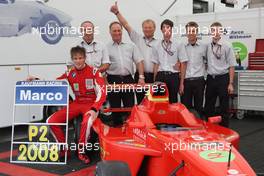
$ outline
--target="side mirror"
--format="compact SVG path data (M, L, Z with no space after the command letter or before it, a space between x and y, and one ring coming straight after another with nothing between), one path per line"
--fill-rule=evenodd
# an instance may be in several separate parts
M208 120L208 122L214 124L218 124L222 121L222 117L220 116L212 116L214 117L209 117Z

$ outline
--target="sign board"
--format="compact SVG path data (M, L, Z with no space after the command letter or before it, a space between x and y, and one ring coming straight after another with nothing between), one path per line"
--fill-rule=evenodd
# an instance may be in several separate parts
M68 84L66 82L50 81L44 81L26 82L20 81L22 82L17 82L15 96L16 94L15 100L15 104L18 105L34 105L38 104L39 105L43 104L48 105L59 105L63 106L67 105L67 98L68 100L67 93L67 88Z
M65 149L67 148L68 124L68 105L69 89L68 82L64 81L33 81L29 82L25 81L18 81L16 84L15 89L14 106L11 147L10 162L15 163L48 164L66 164L67 160L67 153ZM31 106L46 106L48 105L57 106L61 106L67 108L66 119L66 123L22 123L16 121L16 116L20 115L20 113L16 113L16 109ZM53 125L59 126L65 128L66 137L66 141L63 143L53 142L49 140L50 128ZM15 133L15 127L19 126L22 125L28 127L27 134L27 138L22 140L17 141L14 137ZM13 156L13 152L16 148L18 151L18 156ZM66 157L60 158L60 153L65 152L65 156Z

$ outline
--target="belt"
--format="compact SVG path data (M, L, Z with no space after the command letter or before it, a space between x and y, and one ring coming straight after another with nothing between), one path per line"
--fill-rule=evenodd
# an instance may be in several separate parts
M144 72L144 74L148 75L155 74L153 72ZM137 71L135 74L139 74Z
M214 79L219 78L221 78L229 75L229 73L224 73L226 74L213 75L207 75L210 77Z
M201 77L197 77L185 78L186 81L190 81L199 80L204 80L204 76L199 76Z
M126 76L120 75L110 75L108 74L109 77L114 77L122 79L126 79L132 77L131 75L124 75Z
M144 72L145 75L153 75L155 73L148 72Z
M159 71L158 73L166 75L170 75L175 74L179 75L179 73L178 72L164 71Z

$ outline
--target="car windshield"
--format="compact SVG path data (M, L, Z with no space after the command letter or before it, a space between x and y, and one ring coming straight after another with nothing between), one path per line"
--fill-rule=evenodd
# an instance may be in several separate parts
M188 131L203 130L204 128L204 126L198 126L188 127L184 127L180 125L176 124L156 124L157 129L161 130L162 131L172 132L175 131Z
M0 4L8 4L8 1L6 0L0 0Z
M177 130L174 131L185 131L198 130L202 130L205 128L202 126L200 127L178 127Z

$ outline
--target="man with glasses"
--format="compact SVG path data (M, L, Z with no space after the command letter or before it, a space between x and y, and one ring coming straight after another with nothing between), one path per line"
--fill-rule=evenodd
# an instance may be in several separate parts
M172 35L173 21L166 19L161 24L161 30L163 34L163 39L157 43L156 47L153 47L154 77L155 81L165 82L169 92L169 103L178 103L178 91L182 96L184 89L184 81L186 69L186 63L188 60L185 49L184 45L173 40L172 39ZM181 64L179 69L178 62L182 63ZM181 73L179 77L179 72Z
M89 21L84 21L81 25L81 30L83 37L83 41L79 44L80 46L85 48L86 50L87 60L87 64L96 68L102 73L103 73L108 69L110 65L110 61L108 52L105 46L104 46L100 43L94 40L94 32L95 28L93 23Z
M236 65L236 61L234 53L231 45L222 39L221 35L224 30L221 23L215 21L211 26L211 31L212 39L211 43L208 44L207 49L208 67L207 71L208 73L206 85L207 85L205 99L205 115L208 117L215 115L222 115L222 120L221 125L227 127L229 126L229 117L228 112L229 102L229 98L228 94L233 94L234 90L233 84L234 80L234 66ZM220 114L215 114L215 106L217 97L219 97L220 103Z

